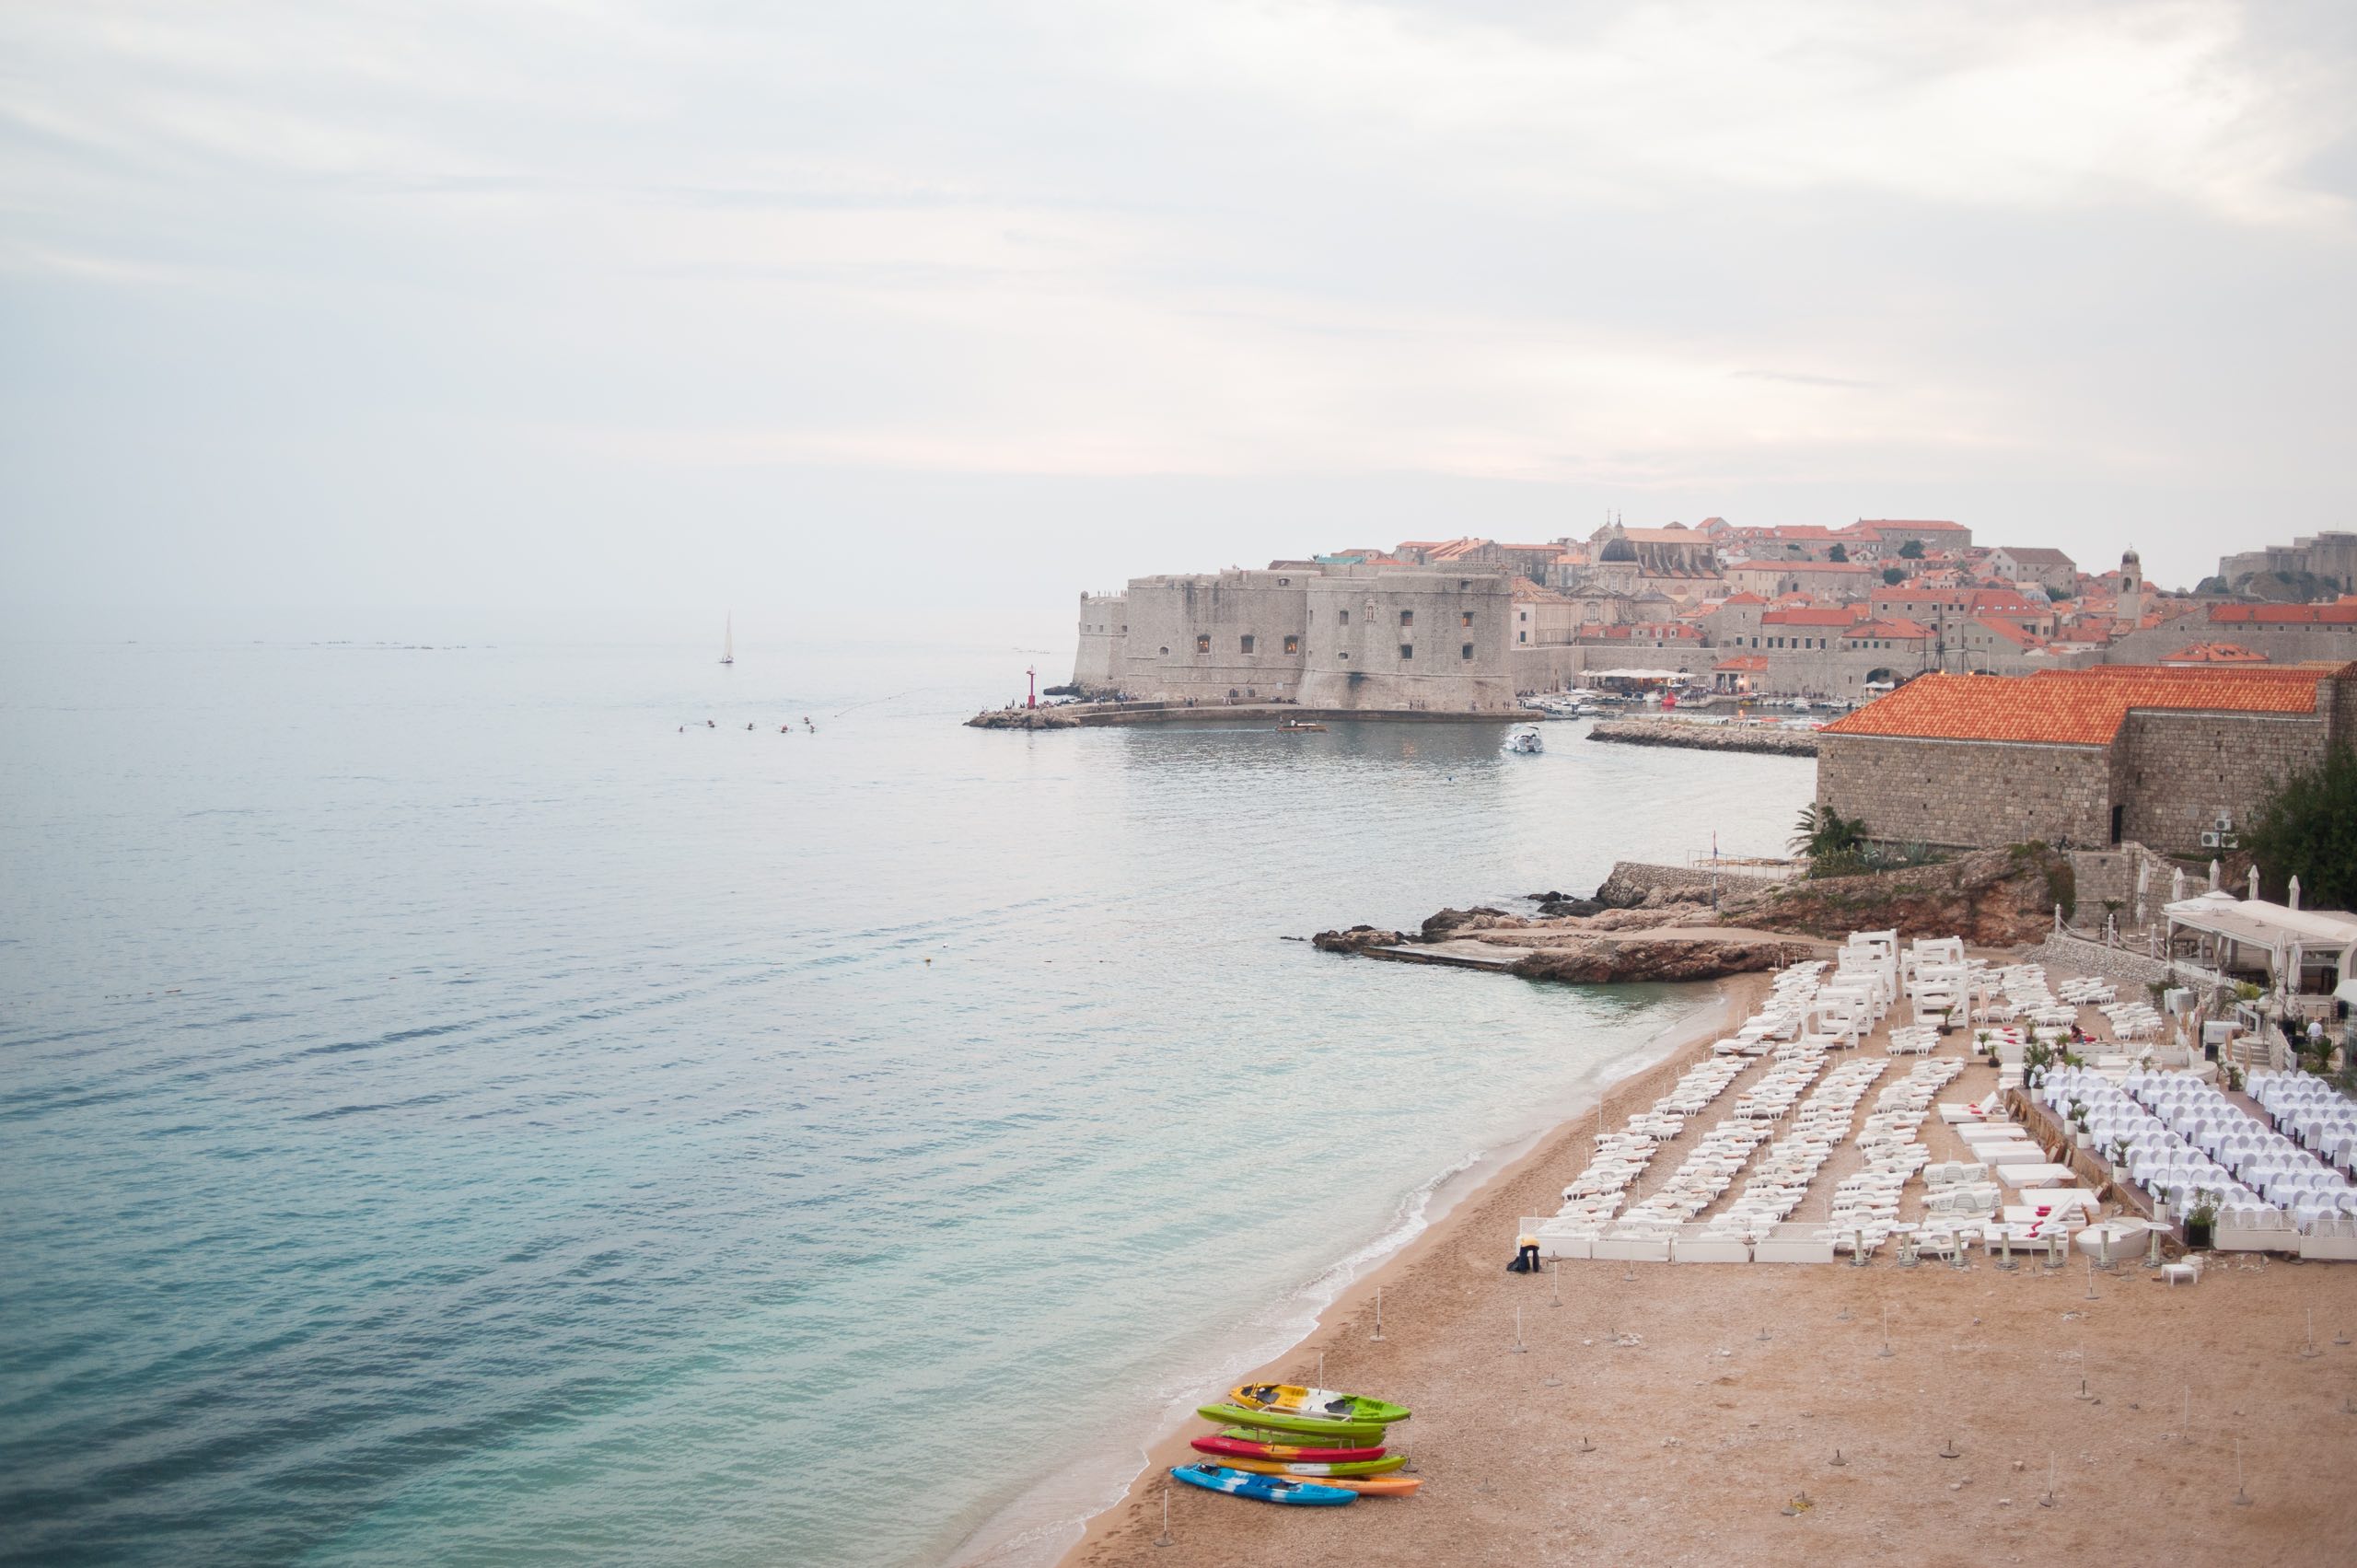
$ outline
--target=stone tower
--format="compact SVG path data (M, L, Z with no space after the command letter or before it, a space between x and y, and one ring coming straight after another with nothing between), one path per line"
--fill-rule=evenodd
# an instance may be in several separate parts
M2141 620L2144 607L2144 585L2139 555L2131 545L2124 553L2121 562L2117 619L2132 629Z

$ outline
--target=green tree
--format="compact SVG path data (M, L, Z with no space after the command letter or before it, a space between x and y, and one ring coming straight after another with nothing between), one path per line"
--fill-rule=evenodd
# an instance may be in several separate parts
M1837 541L1829 550L1829 558L1830 562L1846 563L1849 560L1845 543Z
M2335 746L2318 764L2292 772L2259 804L2255 819L2241 835L2241 845L2253 855L2267 890L2281 898L2292 875L2301 877L2304 903L2332 909L2357 909L2357 752L2344 742Z
M1905 581L1908 575L1903 569L1896 566L1885 567L1881 575L1883 582L1887 586L1895 587Z
M1859 817L1844 818L1830 804L1804 807L1788 846L1814 860L1858 850L1864 842L1865 824Z
M1898 552L1900 558L1910 560L1922 560L1925 552L1920 540L1910 539L1902 543Z

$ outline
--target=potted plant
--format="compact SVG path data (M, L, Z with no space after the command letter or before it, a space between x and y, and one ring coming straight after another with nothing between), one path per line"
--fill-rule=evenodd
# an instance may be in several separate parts
M2218 1208L2219 1195L2214 1190L2204 1189L2197 1191L2192 1206L2187 1212L2185 1224L2188 1249L2201 1249L2211 1248Z
M2225 1086L2231 1092L2241 1092L2244 1087L2245 1080L2243 1070L2239 1064L2229 1062L2223 1064L2223 1070L2226 1082Z
M2131 1144L2129 1139L2124 1136L2114 1137L2111 1148L2111 1159L2115 1167L2124 1168L2127 1165Z
M2044 1042L2032 1041L2024 1050L2024 1083L2030 1088L2042 1087L2053 1058L2052 1049Z
M2089 1130L2088 1112L2084 1108L2078 1108L2073 1110L2072 1118L2075 1127L2073 1138L2074 1146L2084 1148L2089 1146L2092 1141Z

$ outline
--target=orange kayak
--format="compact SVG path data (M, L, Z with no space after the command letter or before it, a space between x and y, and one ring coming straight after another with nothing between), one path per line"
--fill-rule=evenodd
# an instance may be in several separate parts
M1380 1475L1376 1476L1320 1478L1316 1484L1352 1491L1364 1495L1392 1496L1412 1495L1421 1484L1421 1478L1399 1475Z

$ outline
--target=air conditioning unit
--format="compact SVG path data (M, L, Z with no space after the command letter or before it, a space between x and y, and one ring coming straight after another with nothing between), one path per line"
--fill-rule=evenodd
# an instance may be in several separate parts
M2222 834L2213 830L2200 833L2200 842L2201 847L2213 849L2222 847Z
M2229 815L2223 812L2214 819L2213 827L2216 831L2222 834L2231 833L2234 830L2234 822Z

